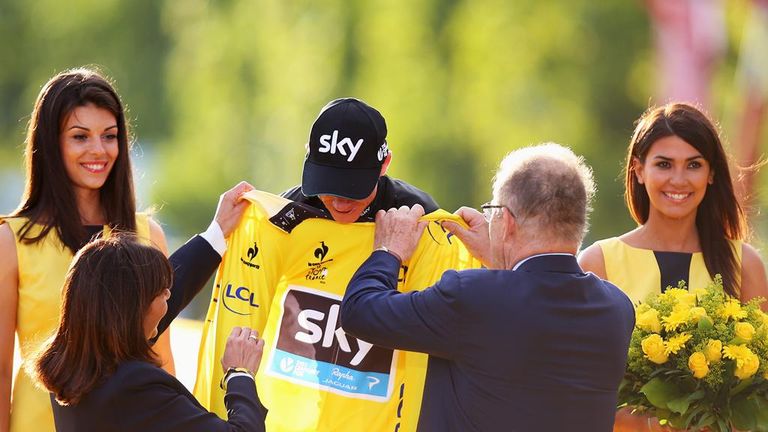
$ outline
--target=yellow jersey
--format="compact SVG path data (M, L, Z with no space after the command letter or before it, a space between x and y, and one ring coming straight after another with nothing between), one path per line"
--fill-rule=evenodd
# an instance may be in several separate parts
M236 229L227 240L228 248L215 278L215 284L203 331L194 395L206 407L225 419L224 392L218 385L223 373L220 363L227 337L234 326L246 326L256 329L267 342L255 385L262 401L268 410L267 431L414 431L417 425L427 364L427 355L383 348L346 334L339 324L339 309L348 281L373 249L374 223L341 224L321 217L316 209L264 192L252 191L246 197L253 202ZM440 220L458 220L456 216L439 210L424 217L429 223L412 258L402 265L398 285L400 291L426 288L435 283L445 270L480 267L459 240L441 227Z

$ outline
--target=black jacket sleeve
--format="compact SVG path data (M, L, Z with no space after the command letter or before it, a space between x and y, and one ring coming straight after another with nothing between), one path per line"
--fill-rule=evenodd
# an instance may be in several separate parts
M188 241L168 258L174 271L170 298L168 302L168 310L166 314L161 320L158 326L158 336L169 327L171 322L191 301L202 289L213 274L221 261L221 257L205 239L198 235Z
M120 431L163 432L263 432L265 428L265 419L267 411L260 402L253 380L244 376L232 378L228 384L227 392L224 398L228 414L228 421L223 420L199 405L192 395L185 390L177 380L157 368L149 366L137 368L115 386L124 388L116 390L111 410Z
M446 271L438 283L421 291L402 293L396 290L400 262L388 252L375 251L360 267L350 281L341 304L340 317L343 329L349 334L374 344L394 349L422 352L444 358L455 358L460 348L455 342L456 338L461 338L463 317L459 300L460 282L457 271Z

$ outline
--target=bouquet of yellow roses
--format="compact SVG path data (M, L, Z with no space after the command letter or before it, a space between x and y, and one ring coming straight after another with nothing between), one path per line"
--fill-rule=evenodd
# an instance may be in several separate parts
M676 288L669 288L662 294L653 296L636 307L636 324L630 344L626 374L619 390L619 404L659 418L660 422L676 428L724 432L733 430L768 431L768 321L768 317L758 306L763 299L756 299L744 304L724 293L721 279L718 274L708 287L687 291L683 282Z

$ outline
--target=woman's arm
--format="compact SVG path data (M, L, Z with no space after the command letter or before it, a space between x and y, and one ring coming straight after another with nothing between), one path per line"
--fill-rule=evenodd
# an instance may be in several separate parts
M605 267L605 262L602 250L599 245L593 244L581 252L578 257L578 261L582 269L586 272L591 272L602 279L607 279L607 273Z
M175 375L175 364L170 343L170 328L169 330L162 333L153 347L154 351L158 354L163 368L172 375ZM155 247L159 248L168 257L168 248L166 239L163 230L157 222L150 218L149 220L150 232L150 240Z
M13 234L8 224L0 224L0 231L0 432L5 432L9 431L11 400L11 386L12 380L14 347L18 298L18 262L15 243Z
M756 249L747 243L743 243L742 254L742 280L740 293L741 301L745 302L756 297L762 297L768 299L768 281L766 277L766 271L762 260ZM764 311L768 311L768 302L762 302L761 307Z

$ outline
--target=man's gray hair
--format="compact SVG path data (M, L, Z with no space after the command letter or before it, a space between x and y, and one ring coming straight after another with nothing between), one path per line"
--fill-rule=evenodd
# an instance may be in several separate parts
M591 201L595 192L592 170L584 161L583 157L575 155L569 148L555 143L546 143L518 149L508 154L502 161L494 179L493 190L494 198L511 210L520 226L526 228L527 235L532 235L542 240L551 239L570 241L580 245L588 228L588 215L591 210Z

